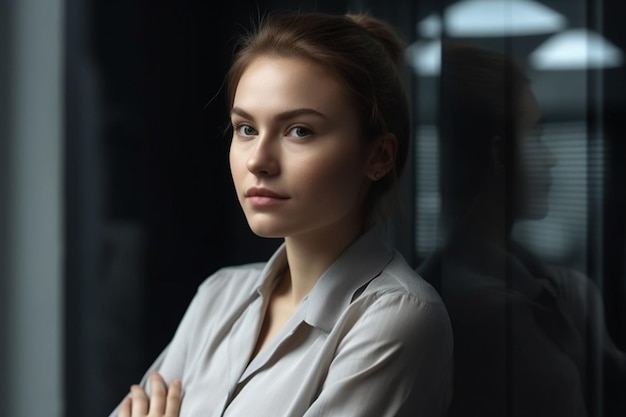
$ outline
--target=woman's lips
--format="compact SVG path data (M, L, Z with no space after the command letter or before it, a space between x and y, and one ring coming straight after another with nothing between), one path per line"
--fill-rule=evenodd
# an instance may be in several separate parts
M282 203L289 198L271 190L265 188L257 187L253 187L246 190L245 196L249 203L254 207L259 208L263 208L275 206Z

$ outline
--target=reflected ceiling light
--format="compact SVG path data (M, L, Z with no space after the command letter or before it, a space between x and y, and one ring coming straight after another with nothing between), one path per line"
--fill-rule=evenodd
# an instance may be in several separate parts
M623 52L600 35L587 29L571 29L555 35L551 37L538 47L529 57L531 65L535 68L541 70L561 70L594 69L616 67L622 65L624 59Z
M441 18L436 14L432 14L427 17L419 22L418 21L417 28L417 32L423 37L432 38L436 38L441 36L442 30L442 25Z
M421 76L434 76L440 74L441 60L441 43L438 39L431 41L417 41L407 47L405 54L407 62L413 69L415 73Z
M496 37L529 35L555 32L565 27L567 22L564 16L538 2L530 0L462 0L447 7L444 11L444 19L446 34L452 37ZM436 37L440 35L443 27L441 20L436 14L432 14L417 24L418 33L425 37Z

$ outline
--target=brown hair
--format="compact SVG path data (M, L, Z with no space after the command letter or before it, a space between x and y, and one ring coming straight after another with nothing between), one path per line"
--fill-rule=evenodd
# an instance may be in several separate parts
M241 39L234 61L226 77L226 94L229 110L232 106L237 85L244 71L256 57L263 55L272 55L284 57L297 57L312 61L330 70L347 89L352 98L361 120L364 141L371 141L385 133L393 133L398 141L398 150L393 172L380 180L373 183L365 204L370 213L375 205L381 201L381 196L394 187L404 167L408 151L410 138L410 119L408 101L401 74L403 62L404 46L402 41L389 25L377 19L364 15L336 15L317 13L291 13L271 15L263 19L257 29Z

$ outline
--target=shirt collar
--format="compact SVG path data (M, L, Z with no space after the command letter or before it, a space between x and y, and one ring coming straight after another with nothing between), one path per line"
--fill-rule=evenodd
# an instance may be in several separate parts
M339 256L326 270L320 277L308 295L304 298L300 308L304 309L303 314L305 322L328 333L331 330L341 314L352 301L356 291L381 273L384 268L394 257L394 252L385 244L380 228L374 228L367 231L343 251ZM287 265L286 249L284 242L271 257L262 271L257 289L258 293L264 297L269 297L279 275Z
M258 294L265 298L269 298L279 276L282 271L284 271L287 266L287 258L286 254L285 243L282 243L267 262L260 275L257 287Z
M384 268L392 259L394 255L393 251L384 243L379 229L375 228L364 233L343 252L327 269L321 276L305 300L306 306L305 322L326 332L330 331L346 307L352 302L356 291L381 273Z

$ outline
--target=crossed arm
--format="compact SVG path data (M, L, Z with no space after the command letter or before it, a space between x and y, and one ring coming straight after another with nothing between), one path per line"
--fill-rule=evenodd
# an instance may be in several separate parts
M118 417L179 417L182 394L181 382L175 379L168 387L160 374L155 372L150 375L149 379L151 387L151 395L149 400L144 390L138 385L131 386L130 394L120 403Z

